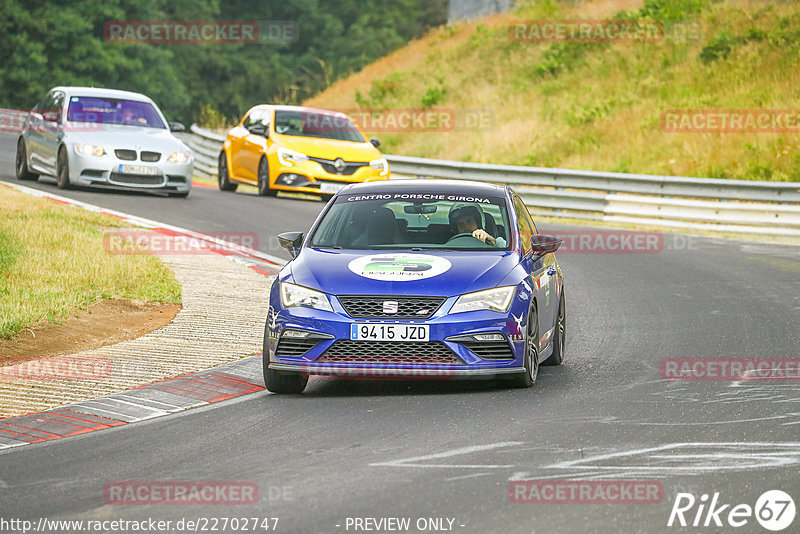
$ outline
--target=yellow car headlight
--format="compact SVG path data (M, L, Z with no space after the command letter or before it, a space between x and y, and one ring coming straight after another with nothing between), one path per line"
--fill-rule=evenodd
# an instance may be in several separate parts
M369 162L370 167L375 170L381 171L379 176L386 176L389 171L389 167L388 162L384 157L379 159L373 160Z
M293 166L294 163L299 163L309 160L307 155L290 149L284 148L279 148L277 151L277 156L279 161L281 165L289 167Z

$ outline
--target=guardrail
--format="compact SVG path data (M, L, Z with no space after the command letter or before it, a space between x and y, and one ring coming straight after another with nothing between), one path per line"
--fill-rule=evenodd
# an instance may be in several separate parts
M29 112L16 109L8 109L0 108L0 132L5 133L16 133L20 132L28 116Z
M460 162L403 156L385 155L393 174L416 176L471 180L512 185L536 215L731 232L800 237L800 183L662 176ZM218 156L225 138L193 125L183 138L195 154L195 173L216 180Z

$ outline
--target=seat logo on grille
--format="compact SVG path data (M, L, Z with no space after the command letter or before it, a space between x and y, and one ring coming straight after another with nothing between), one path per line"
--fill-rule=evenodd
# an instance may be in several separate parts
M383 314L397 314L399 307L399 305L397 301L383 301Z

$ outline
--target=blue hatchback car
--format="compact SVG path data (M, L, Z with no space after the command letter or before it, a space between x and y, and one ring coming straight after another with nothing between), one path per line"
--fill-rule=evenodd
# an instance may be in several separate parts
M507 186L455 180L395 180L350 185L339 191L320 214L308 234L291 231L277 236L294 258L281 271L272 288L264 340L263 365L266 388L273 393L301 393L310 374L384 378L507 378L517 387L532 387L541 365L559 365L564 358L565 302L563 275L554 254L561 242L554 237L539 235L522 198Z

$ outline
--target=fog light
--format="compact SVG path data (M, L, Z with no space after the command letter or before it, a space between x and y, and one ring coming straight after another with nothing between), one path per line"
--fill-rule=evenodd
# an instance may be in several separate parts
M282 337L289 338L305 338L309 336L310 332L301 331L297 330L286 330L282 333Z

